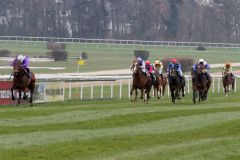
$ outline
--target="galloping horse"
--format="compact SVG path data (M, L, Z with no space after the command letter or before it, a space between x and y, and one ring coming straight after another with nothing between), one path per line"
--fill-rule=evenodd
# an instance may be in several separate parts
M167 80L166 76L163 76L162 74L162 76L157 73L156 74L156 81L153 85L154 89L154 96L158 98L158 99L163 98L165 92L165 88L167 84Z
M183 76L182 78L182 82L181 79L180 75L177 73L177 69L176 68L172 68L170 71L169 78L168 76L169 80L169 84L171 95L172 101L174 104L176 99L180 99L180 91L182 91L182 95L183 97L185 96L184 94L185 80Z
M222 79L222 81L224 89L225 96L228 96L227 93L228 92L230 91L230 85L232 85L232 93L234 91L235 83L235 77L230 75L232 74L230 72L226 72L228 73L225 73L225 75Z
M18 105L19 105L21 100L22 94L21 92L24 92L24 94L23 98L25 99L27 98L26 93L29 89L30 93L30 104L32 105L33 100L33 96L35 85L35 76L33 72L31 72L31 76L29 79L25 72L20 63L18 60L16 60L13 66L13 73L12 73L14 77L13 80L13 85L11 89L12 96L12 100L16 100L15 99L13 92L15 90L17 90L19 94L18 101Z
M151 89L152 84L152 80L150 76L149 77L145 76L143 72L142 72L140 67L138 63L136 61L131 68L132 68L133 72L133 80L132 87L130 92L131 98L132 103L133 101L133 94L132 96L134 89L135 91L135 102L137 99L137 89L140 89L141 91L141 99L143 99L143 93L144 95L144 102L147 102L148 104L149 94L149 93Z
M192 82L193 98L193 102L196 103L196 99L198 95L199 101L198 99L199 104L200 102L206 100L207 98L208 91L210 87L211 83L211 77L208 81L206 74L205 73L205 67L201 65L198 65L197 70L195 71L192 69L191 73L192 77Z

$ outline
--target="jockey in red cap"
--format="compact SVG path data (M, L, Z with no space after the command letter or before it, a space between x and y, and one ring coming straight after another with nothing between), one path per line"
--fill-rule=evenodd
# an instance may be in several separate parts
M170 70L174 68L174 67L177 68L177 71L180 77L183 77L182 68L181 69L181 64L177 63L177 59L176 58L172 58L174 59L171 59L171 61L167 69L167 75L171 74L170 73Z
M154 82L156 80L156 76L155 78L153 67L150 61L148 59L145 63L146 70L148 71L148 74L150 74L152 79L153 79Z

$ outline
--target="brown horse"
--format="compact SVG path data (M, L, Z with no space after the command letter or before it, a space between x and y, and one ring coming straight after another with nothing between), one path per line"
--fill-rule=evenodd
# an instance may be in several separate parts
M193 102L196 103L196 99L198 95L198 102L200 103L202 101L206 100L207 98L208 91L210 87L211 83L211 77L208 78L210 78L208 81L205 71L205 67L201 65L199 65L198 64L197 69L195 72L192 68L191 74L192 76L192 82L193 98Z
M224 89L225 96L228 96L228 94L227 94L230 90L230 86L232 86L232 93L234 91L235 83L235 77L231 75L231 73L230 72L226 72L222 79L222 81Z
M135 89L135 102L137 99L137 89L140 89L141 91L141 98L142 100L144 95L144 102L147 102L148 104L149 94L149 93L151 89L152 84L152 80L150 76L149 77L145 76L143 72L142 72L139 64L138 63L134 63L132 67L131 66L133 73L133 80L132 87L130 91L131 99L132 103L134 101L133 98L133 92Z
M181 78L179 74L178 73L176 68L172 68L170 71L170 73L168 77L169 86L171 94L172 102L175 103L176 99L180 99L180 90L182 93L183 98L185 96L184 92L185 86L185 79L186 78L182 77L182 81L181 82Z
M31 72L31 77L29 78L26 74L23 68L20 64L20 62L16 60L13 67L13 77L14 75L13 81L13 85L11 89L12 96L12 100L16 100L15 99L13 92L15 90L17 90L19 94L18 97L18 105L19 105L21 100L22 94L23 91L24 93L23 98L26 99L27 99L26 91L30 91L30 101L31 107L33 102L33 97L35 85L35 76L33 72Z
M163 98L165 91L165 90L167 83L167 77L163 75L158 74L160 73L155 72L156 77L156 81L153 85L154 89L154 97L157 97L158 99Z

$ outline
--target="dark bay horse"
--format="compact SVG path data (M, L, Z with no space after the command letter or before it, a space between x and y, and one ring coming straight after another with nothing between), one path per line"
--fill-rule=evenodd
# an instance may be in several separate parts
M163 75L161 76L159 73L155 72L156 78L156 80L154 84L153 83L154 91L154 97L157 97L158 99L163 98L165 91L165 90L167 83L167 77Z
M234 91L235 83L235 77L231 75L231 73L230 72L226 72L222 79L222 81L224 89L225 96L228 96L227 92L228 93L230 90L230 85L232 88L232 93Z
M191 74L192 76L192 82L193 98L193 102L196 103L196 99L198 95L198 102L200 103L202 101L206 100L207 98L208 91L210 87L211 83L211 77L208 78L210 78L208 81L205 71L205 67L201 65L199 65L198 64L197 69L195 72L192 68Z
M133 103L133 92L135 89L135 102L137 99L137 89L140 89L141 91L141 98L142 100L144 95L144 102L147 102L148 104L148 100L150 96L149 97L149 93L151 89L152 84L152 80L150 76L149 77L145 76L143 72L141 70L140 66L137 62L135 63L134 63L132 67L131 66L133 73L133 81L131 91L130 89L131 100Z
M12 96L12 100L16 100L15 99L13 92L15 90L17 90L19 94L18 97L18 105L19 105L21 100L22 94L23 91L24 93L23 98L25 99L27 98L26 93L28 91L30 91L30 102L31 106L33 102L33 97L35 85L35 76L33 72L31 72L31 77L29 78L26 74L24 70L20 64L20 62L16 60L13 67L13 74L14 78L13 79L13 85L11 89Z
M176 68L172 68L170 71L170 73L168 77L168 81L171 94L172 101L174 104L176 99L180 99L180 90L182 93L183 98L185 96L184 92L185 84L185 79L186 78L182 77L182 81L181 82L181 78L179 74L178 73Z

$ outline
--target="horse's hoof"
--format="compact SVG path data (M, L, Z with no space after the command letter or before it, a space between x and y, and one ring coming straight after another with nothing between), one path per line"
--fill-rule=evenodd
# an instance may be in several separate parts
M26 95L24 95L23 98L25 100L29 97Z
M143 97L140 97L140 99L143 99Z
M15 99L15 97L12 97L13 102Z
M35 105L31 104L30 103L30 107L33 107Z

